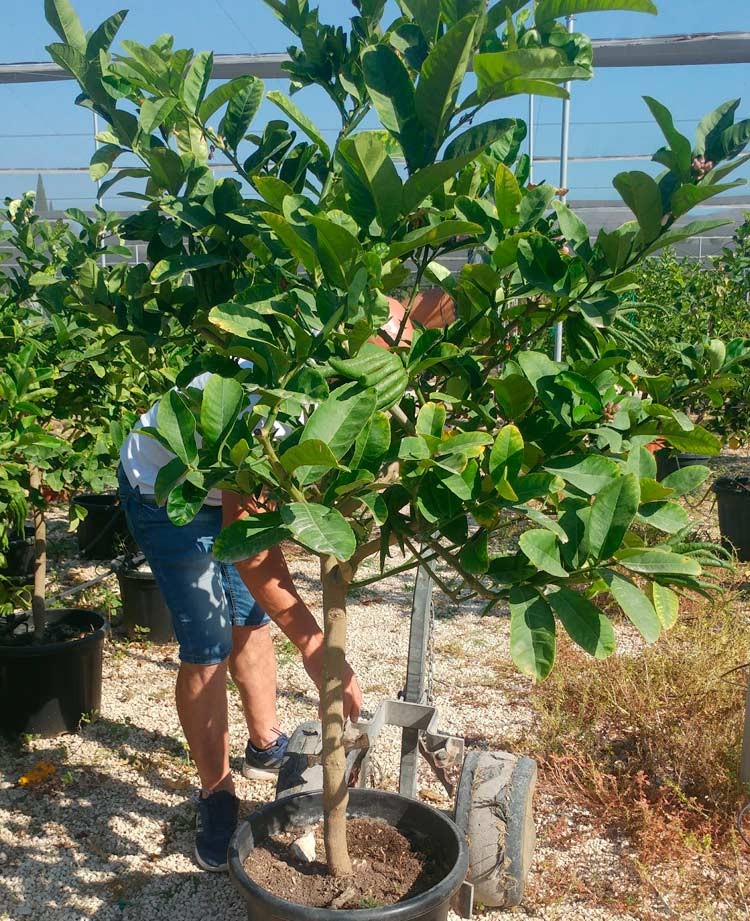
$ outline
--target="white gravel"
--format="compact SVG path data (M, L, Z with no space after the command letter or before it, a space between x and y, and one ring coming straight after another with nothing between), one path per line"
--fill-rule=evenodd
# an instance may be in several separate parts
M44 921L190 921L207 918L241 921L247 916L226 875L200 872L192 860L194 773L187 757L172 700L177 648L118 642L106 645L103 713L78 733L51 740L32 739L19 746L0 744L0 921L30 917ZM442 598L437 605L434 688L443 730L465 736L472 747L514 750L533 717L524 700L529 684L509 663L507 619L501 615L483 617L469 610L458 613ZM525 906L513 912L482 911L485 921L522 918L540 921L611 921L670 916L659 896L640 902L632 914L617 914L592 902L590 885L605 878L624 892L637 874L626 843L600 837L585 814L558 803L543 789L538 799L539 840ZM412 584L408 576L391 578L355 595L350 608L350 657L364 688L366 706L372 710L383 697L396 695L404 680ZM278 637L280 719L285 730L315 715L316 700L296 654ZM274 788L242 779L239 770L246 737L237 692L230 688L232 747L238 790L248 809L272 796ZM387 732L376 756L383 788L396 789L398 768L398 736ZM302 592L319 615L319 583L314 561L296 556L290 561ZM16 786L19 777L42 760L55 765L54 777L33 790ZM420 780L423 796L440 807L449 805L425 765ZM76 581L91 577L90 566L75 569Z

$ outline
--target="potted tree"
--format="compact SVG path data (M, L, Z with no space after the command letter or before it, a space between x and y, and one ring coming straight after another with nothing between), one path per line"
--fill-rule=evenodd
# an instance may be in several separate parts
M528 159L518 154L526 127L513 119L478 120L486 104L525 91L561 97L560 82L590 76L591 47L584 35L571 35L555 20L562 6L545 0L516 18L507 3L429 6L400 0L401 17L385 28L381 0L357 0L350 34L326 25L301 1L267 0L303 45L291 51L292 90L317 83L341 113L342 130L333 146L287 95L268 96L307 137L298 143L289 122L274 121L244 142L263 90L254 78L237 78L208 92L212 57L179 50L165 37L148 48L129 41L123 54L71 69L83 88L82 104L94 106L108 125L95 166L107 169L124 152L141 158L147 210L125 224L124 232L148 240L151 284L170 302L188 271L195 282L183 314L212 345L216 371L203 392L171 392L161 403L158 428L151 431L176 457L160 474L156 492L176 523L191 519L213 486L254 494L268 509L229 526L215 548L226 561L241 560L287 539L319 556L326 640L322 694L324 790L272 804L237 834L230 867L252 917L308 918L310 910L254 884L243 866L256 845L294 820L324 819L327 867L346 892L352 873L345 828L347 809L438 831L430 808L365 790L348 800L344 770L342 697L347 595L371 557L381 576L426 566L443 585L442 566L460 572L469 596L510 607L512 656L522 671L542 680L554 664L556 623L587 651L602 659L615 649L614 629L595 599L614 600L650 642L675 621L684 589L702 590L702 569L719 561L711 549L688 542L689 520L676 498L695 484L694 474L680 470L658 487L654 460L644 446L658 437L687 447L719 443L705 429L642 394L629 372L627 352L617 346L619 299L632 285L631 269L648 254L716 223L673 224L694 205L724 190L717 180L733 168L734 148L714 174L691 175L690 155L664 106L648 101L670 144L656 155L668 167L658 181L641 172L619 174L614 184L638 219L595 238L549 187L528 185ZM441 883L397 906L361 911L362 917L445 918L466 859L455 837ZM409 324L414 297L424 278L443 288L457 303L457 319L443 330ZM64 42L49 49L62 66L89 59L88 46L104 27L88 36L63 0L51 0L53 24ZM560 363L529 347L562 319L567 323L570 358ZM398 330L382 330L389 317L388 294L406 283L412 292ZM482 258L453 277L439 263L441 255L475 246ZM206 161L218 151L228 158L252 192L232 180L214 180ZM581 3L564 9L649 8L649 2ZM527 528L516 545L502 541L520 520ZM382 128L357 130L373 110ZM470 62L477 77L476 89L463 89ZM252 370L238 370L235 357L251 358ZM279 441L273 435L277 421L289 432ZM314 913L335 919L338 907ZM226 107L217 128L209 120Z
M15 321L4 326L10 345L1 379L0 424L2 428L4 491L8 497L3 510L3 527L20 526L27 507L33 514L34 567L31 613L11 614L26 596L7 598L0 634L1 710L3 731L49 734L76 729L82 714L99 708L101 695L102 646L108 621L98 612L74 609L46 610L45 600L47 567L46 514L49 506L67 492L85 485L101 488L112 474L114 450L104 408L94 385L106 330L99 336L88 318L57 310L57 292L67 284L66 276L86 262L118 251L105 245L106 225L93 226L85 217L81 238L75 234L68 223L43 221L34 213L32 194L15 201L7 200L4 213L5 239L15 247L15 264L0 279L4 315L12 315Z

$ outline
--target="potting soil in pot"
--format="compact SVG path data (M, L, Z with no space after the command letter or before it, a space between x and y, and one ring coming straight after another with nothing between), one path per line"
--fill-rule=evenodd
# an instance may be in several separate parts
M355 875L345 879L330 877L326 864L322 822L312 829L291 830L263 839L247 857L244 868L249 877L260 886L274 895L298 904L316 908L367 909L391 905L425 892L445 878L449 868L438 854L429 854L429 841L410 839L387 823L369 818L355 818L347 821L347 840ZM295 841L311 831L315 839L315 859L310 863L295 854L291 847Z

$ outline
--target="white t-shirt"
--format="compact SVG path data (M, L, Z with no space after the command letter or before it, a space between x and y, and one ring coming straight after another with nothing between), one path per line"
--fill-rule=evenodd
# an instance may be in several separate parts
M120 460L124 471L132 488L138 487L142 494L154 495L156 478L161 469L176 456L153 437L139 433L138 429L145 427L156 427L159 404L158 400L147 412L142 415L120 449ZM223 503L220 489L211 489L205 501L206 505L219 506ZM207 372L196 377L189 383L188 387L203 390L211 374ZM242 412L248 412L259 399L252 395L248 400L248 407ZM252 367L252 362L243 359L237 363L243 368ZM201 444L200 435L195 435L199 448Z

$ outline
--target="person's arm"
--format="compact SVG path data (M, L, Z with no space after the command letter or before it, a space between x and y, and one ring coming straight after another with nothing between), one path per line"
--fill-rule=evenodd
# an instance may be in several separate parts
M322 685L323 635L318 624L297 591L280 547L276 546L253 557L234 564L242 579L255 599L290 640L301 652L305 669L319 691ZM251 498L224 490L222 494L223 521L224 527L251 513L263 511ZM359 718L361 703L361 692L354 672L347 663L344 684L344 717L356 722Z

